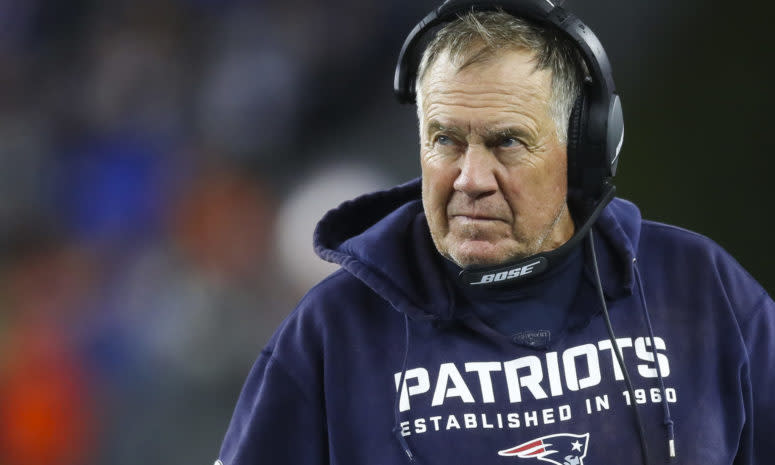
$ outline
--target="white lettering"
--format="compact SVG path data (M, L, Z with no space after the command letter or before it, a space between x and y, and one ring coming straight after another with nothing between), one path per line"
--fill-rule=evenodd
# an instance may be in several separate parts
M504 363L504 370L506 377L510 401L512 403L521 402L522 398L521 393L521 387L527 387L535 399L544 399L548 397L539 384L543 377L542 367L539 358L531 355L513 360ZM519 376L518 371L521 368L529 368L529 375Z
M635 351L638 358L644 361L654 363L654 355L651 349L651 338L638 337L635 341ZM658 375L655 365L638 364L638 373L645 378L656 378ZM657 358L662 377L666 378L670 375L670 370L668 358L663 354L657 352ZM662 338L654 337L654 343L657 350L666 350L665 342Z
M540 263L540 261L536 261L536 262L531 263L522 267L522 270L520 275L523 276L529 274L533 272L533 268L535 265Z
M496 273L487 274L482 276L479 282L470 283L476 285L502 281L515 278L519 276L524 276L532 273L535 265L541 263L539 260L521 267L513 268L509 270Z
M538 412L536 411L529 411L524 413L525 427L530 427L532 423L532 426L538 426Z
M558 354L555 352L550 352L546 354L548 380L549 378L550 391L552 396L559 396L563 394L560 371L559 369Z
M484 403L493 403L495 402L491 376L491 372L497 371L501 371L501 363L497 362L469 362L464 365L467 372L475 372L478 374L482 395L482 399Z
M417 368L406 371L404 378L403 385L401 391L399 405L399 410L401 413L410 409L409 400L409 396L428 392L430 388L429 376L427 370L423 368ZM401 376L401 372L395 374L395 380L396 388L398 391ZM417 379L417 384L407 389L407 383L409 379Z
M445 398L456 397L460 397L464 403L475 403L474 399L458 370L453 363L445 363L440 366L439 375L431 406L438 406L443 404ZM448 386L451 381L453 387Z
M400 423L401 431L401 435L405 437L411 435L411 433L409 429L409 421L404 421Z
M549 408L547 409L543 409L542 411L542 415L544 424L550 424L555 422L553 409Z
M415 433L420 434L426 432L427 430L425 419L421 418L419 418L414 421L415 429Z
M563 354L563 363L565 370L566 383L568 388L573 391L597 385L601 382L601 376L597 352L597 348L592 343L579 346L566 350ZM577 374L575 358L583 356L589 374L586 377L579 379Z
M521 403L525 394L537 400L562 396L566 390L577 391L599 385L602 381L600 352L607 352L610 356L611 368L606 367L606 372L614 374L610 378L620 381L624 379L622 369L617 360L614 348L627 355L631 372L636 371L642 378L655 378L658 366L665 378L671 373L665 342L662 338L653 338L657 354L651 350L651 339L646 337L616 339L616 343L606 340L569 348L562 352L547 352L541 355L528 355L504 362L494 361L472 361L461 364L449 363L440 364L437 371L429 371L425 367L406 370L401 387L401 373L394 374L399 400L399 412L407 412L420 399L434 407L442 406L455 397L460 404L472 404L477 402L485 404L497 403L496 394L508 395L510 403ZM592 402L586 407L589 413L603 407ZM479 389L468 384L478 382ZM430 373L435 374L435 379L430 380ZM474 397L474 392L482 396ZM629 347L634 350L625 351ZM495 374L502 371L503 375Z
M613 351L613 345L610 340L603 340L598 342L598 346L601 351L605 350L609 350L611 354L615 379L620 381L625 379L615 354ZM619 353L623 356L622 349L626 347L632 347L632 338L617 338L616 340Z
M446 416L446 430L459 429L475 430L496 429L528 427L543 425L550 425L560 422L564 422L572 419L572 412L569 404L565 404L558 407L547 408L539 410L494 414L495 421L493 421L493 414L483 413L469 413L451 414ZM408 436L412 434L423 434L434 430L438 432L445 428L440 424L441 416L436 416L425 418L417 418L400 423L402 436ZM596 401L599 405L601 399L598 395ZM603 410L599 406L597 411ZM522 414L522 423L519 419Z

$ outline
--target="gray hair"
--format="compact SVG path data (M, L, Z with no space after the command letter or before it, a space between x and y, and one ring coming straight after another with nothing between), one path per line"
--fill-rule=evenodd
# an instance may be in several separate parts
M559 31L539 26L499 10L482 12L469 12L442 27L427 46L424 52L418 69L416 87L418 116L422 110L422 100L421 88L423 79L428 70L443 53L448 52L450 61L462 69L472 64L481 62L495 55L499 50L510 49L526 49L535 52L534 62L538 70L550 69L552 80L549 110L556 127L558 140L563 143L567 141L568 124L573 105L580 94L586 67L580 53L572 42Z

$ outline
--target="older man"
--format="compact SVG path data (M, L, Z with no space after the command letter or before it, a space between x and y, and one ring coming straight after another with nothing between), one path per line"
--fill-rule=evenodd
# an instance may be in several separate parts
M525 463L584 464L677 463L718 465L771 463L775 445L775 304L763 289L723 250L706 238L678 228L642 220L634 204L611 197L610 179L621 142L618 100L609 87L603 113L595 114L595 85L606 79L595 57L601 55L584 25L566 26L573 18L550 3L509 1L500 12L491 1L478 11L439 19L444 7L431 19L443 25L425 48L415 75L420 132L422 178L390 190L363 196L328 213L314 235L317 253L343 267L309 292L262 352L245 385L217 462L227 465L270 464L474 464ZM586 134L595 132L584 124L602 124L601 154L581 145ZM526 3L526 16L533 19L535 7L552 21L534 23L513 15ZM582 182L596 162L604 167L599 184Z

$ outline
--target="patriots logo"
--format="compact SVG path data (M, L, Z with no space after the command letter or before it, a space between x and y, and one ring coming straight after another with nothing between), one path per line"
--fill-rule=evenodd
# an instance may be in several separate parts
M589 433L581 435L561 433L541 437L521 444L511 448L499 451L498 454L502 456L516 456L520 458L534 458L557 465L583 465L583 460L586 456L589 437Z

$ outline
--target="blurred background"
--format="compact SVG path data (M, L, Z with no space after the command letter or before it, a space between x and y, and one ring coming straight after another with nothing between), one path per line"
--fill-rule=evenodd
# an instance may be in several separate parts
M391 94L393 66L406 33L437 2L425 0L251 0L69 0L0 0L0 465L212 464L243 380L263 344L305 291L333 269L315 258L310 242L314 224L326 210L355 195L409 180L419 174L414 108L396 105ZM620 195L638 202L646 217L681 225L709 236L726 248L771 292L775 287L775 273L771 265L773 143L771 78L765 52L773 46L764 0L748 4L744 12L701 0L570 0L565 4L597 32L610 55L625 109L626 135L618 181Z

